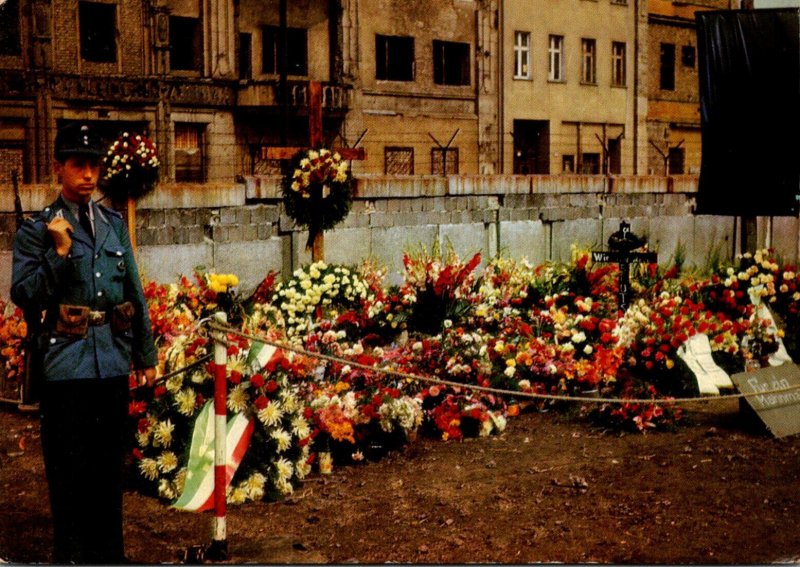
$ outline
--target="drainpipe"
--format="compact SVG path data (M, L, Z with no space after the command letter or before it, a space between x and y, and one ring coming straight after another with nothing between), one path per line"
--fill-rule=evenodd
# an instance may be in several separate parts
M504 134L505 130L504 117L504 107L505 103L504 96L504 78L505 74L504 61L505 46L504 43L504 27L503 0L500 0L497 4L496 14L497 14L498 41L499 45L497 50L498 56L498 65L496 70L498 78L498 135L499 139L498 154L499 169L498 173L504 174Z
M639 36L639 4L640 0L635 0L634 5L634 84L633 135L633 174L637 176L639 172L638 163L639 124L639 59L640 55Z

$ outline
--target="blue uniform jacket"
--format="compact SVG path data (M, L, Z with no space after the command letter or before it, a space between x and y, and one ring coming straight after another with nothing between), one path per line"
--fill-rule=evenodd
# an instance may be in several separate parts
M83 229L60 196L52 205L23 223L14 239L11 299L28 313L46 312L42 331L38 344L42 358L40 366L45 380L104 378L130 374L132 362L135 369L156 366L157 360L148 311L127 230L121 215L113 210L94 204L95 242ZM87 306L94 311L110 311L114 306L127 301L133 302L135 310L130 330L114 335L109 323L89 327L86 338L59 335L55 330L60 304ZM66 258L59 257L47 232L47 222L61 214L73 227L71 251Z

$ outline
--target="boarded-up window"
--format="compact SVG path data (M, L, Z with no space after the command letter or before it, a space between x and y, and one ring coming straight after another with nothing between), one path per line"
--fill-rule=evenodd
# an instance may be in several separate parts
M435 175L443 175L458 174L459 170L459 155L458 148L431 148L431 172Z
M175 180L179 182L205 182L205 172L204 137L205 126L201 124L187 123L175 123L175 142L174 146L175 160Z
M660 49L660 90L675 90L675 44L662 43Z
M116 5L96 2L84 2L79 3L80 51L82 60L96 62L115 62L117 58L116 37L117 32L116 19Z
M674 147L669 149L668 162L668 172L672 175L677 175L685 173L685 152L683 147Z
M580 173L587 174L600 174L600 153L583 153L581 157L581 164Z
M406 174L410 175L414 173L414 152L413 148L407 147L387 147L385 150L385 174L397 174L399 175Z

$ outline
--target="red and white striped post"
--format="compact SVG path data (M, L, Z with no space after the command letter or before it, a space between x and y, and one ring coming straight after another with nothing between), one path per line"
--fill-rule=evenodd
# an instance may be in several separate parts
M214 474L214 512L212 541L205 554L206 558L213 560L227 560L226 495L226 474L227 400L227 349L225 332L216 331L211 333L214 343L214 377L215 443ZM223 312L216 312L213 319L222 325L227 325L227 315Z

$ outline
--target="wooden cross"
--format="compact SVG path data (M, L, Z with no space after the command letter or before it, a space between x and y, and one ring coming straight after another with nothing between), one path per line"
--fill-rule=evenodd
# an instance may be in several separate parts
M316 148L322 145L323 141L322 110L322 89L320 81L310 81L308 87L309 96L308 107L309 143L310 148ZM262 159L290 160L299 152L303 151L307 148L283 146L285 147L262 147ZM330 151L338 153L344 160L366 160L366 151L362 148L335 148ZM324 261L324 234L321 230L315 237L312 246L312 261Z
M627 310L630 293L630 283L629 268L631 263L657 263L657 252L633 252L632 250L643 245L644 240L631 233L629 223L622 221L620 225L620 230L609 237L609 251L592 251L592 261L599 263L619 263L619 271L618 309L623 313Z

